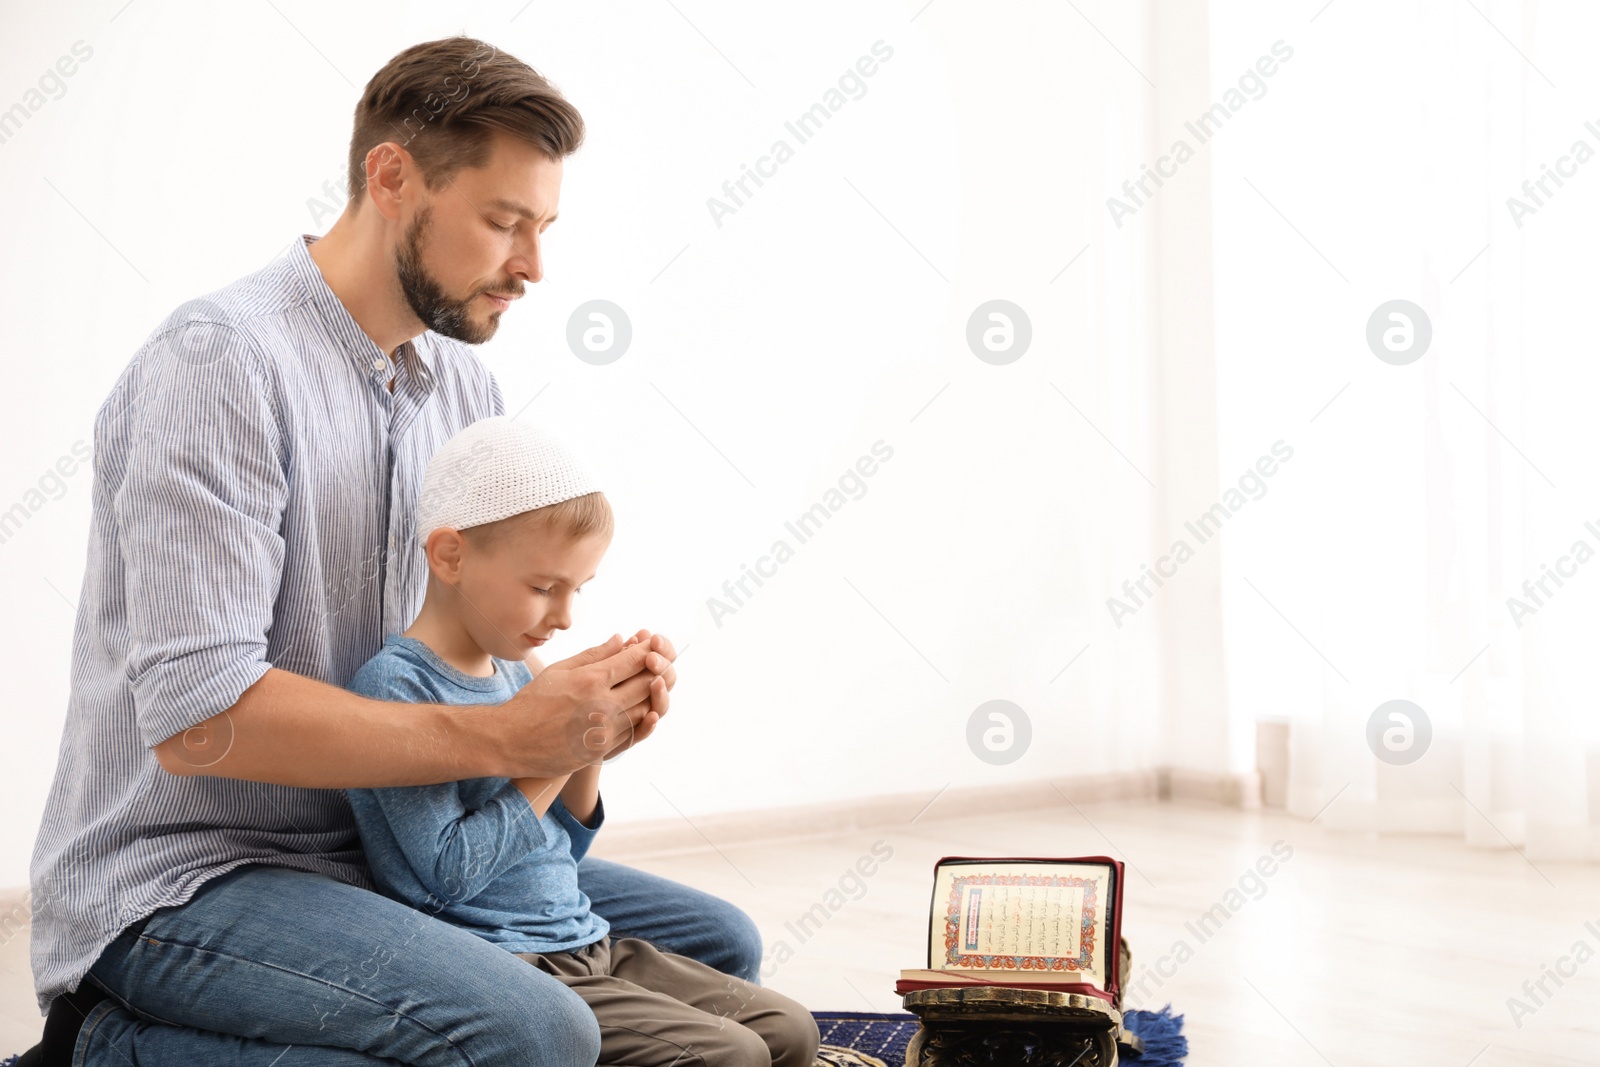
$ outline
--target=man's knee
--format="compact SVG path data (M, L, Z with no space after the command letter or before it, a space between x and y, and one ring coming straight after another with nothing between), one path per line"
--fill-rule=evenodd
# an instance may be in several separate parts
M667 951L692 958L717 970L758 984L762 957L761 935L752 920L741 909L711 894L616 863L587 856L579 863L579 886L590 898L594 912L610 921L613 937L635 937L652 943Z
M472 1062L483 1067L526 1067L529 1063L542 1067L594 1067L600 1055L601 1032L593 1010L572 990L551 978L547 983L541 983L537 996L518 1010L505 1013L504 1025L512 1029L512 1040L492 1042L495 1046L507 1049L508 1055L503 1059L483 1059L473 1056Z
M716 929L719 940L715 959L702 960L722 972L759 985L763 951L762 937L757 926L744 911L728 903L716 916Z

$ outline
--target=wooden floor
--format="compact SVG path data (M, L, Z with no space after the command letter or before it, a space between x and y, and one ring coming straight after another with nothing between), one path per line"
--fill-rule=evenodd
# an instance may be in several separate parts
M1280 814L1151 802L1070 806L987 818L942 818L939 804L912 824L800 841L704 848L676 855L606 854L726 896L752 913L771 948L785 940L794 954L764 981L817 1010L901 1010L892 988L897 971L924 960L932 866L941 855L1112 855L1129 863L1124 928L1135 958L1127 1006L1157 1009L1168 1003L1185 1016L1191 1066L1336 1067L1520 1067L1600 1064L1600 958L1561 964L1564 986L1547 977L1537 1005L1520 988L1583 942L1600 954L1600 866L1539 863L1537 870L1517 853L1470 850L1458 840L1439 837L1350 837ZM894 851L857 900L848 901L802 941L788 926L814 906L879 840ZM1240 880L1280 840L1293 854L1266 878ZM1515 994L1534 1010L1515 1023L1506 1001Z
M1536 868L1516 853L1470 850L1457 840L1432 837L1348 837L1278 814L1155 802L1085 804L985 818L948 816L943 801L908 824L795 840L713 845L669 853L606 851L603 833L595 851L720 894L744 907L761 926L770 952L766 982L818 1010L900 1010L891 986L899 969L924 960L932 865L940 855L1112 855L1130 862L1124 927L1136 960L1128 1005L1156 1008L1168 1003L1185 1015L1193 1066L1335 1067L1521 1067L1600 1064L1600 954L1600 893L1600 866L1540 863ZM39 1034L23 935L0 945L0 1057L31 1044ZM1267 879L1239 881L1280 841L1294 852ZM875 846L893 855L859 884L846 876ZM1560 985L1547 975L1537 1003L1521 987L1540 980L1546 965L1575 973ZM1516 1024L1506 1002L1515 995L1533 1009Z

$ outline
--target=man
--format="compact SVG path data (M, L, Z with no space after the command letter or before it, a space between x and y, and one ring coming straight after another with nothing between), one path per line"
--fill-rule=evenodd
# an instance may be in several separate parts
M620 637L546 668L529 652L536 679L507 704L470 710L366 700L339 687L419 610L427 570L412 528L424 465L437 447L466 425L504 410L497 382L468 347L493 337L504 309L542 277L541 234L555 220L563 160L584 137L579 113L530 67L477 41L459 37L413 46L395 57L367 84L355 113L347 209L323 239L299 238L270 265L174 312L132 360L97 415L89 559L75 628L71 699L55 778L34 852L32 962L47 1033L23 1063L369 1067L375 1064L592 1066L600 1039L591 1011L560 982L477 936L374 893L343 789L492 777L554 777L647 734L668 708L676 652L667 638L645 631L627 648ZM745 914L712 896L625 867L585 858L579 885L614 929L755 981L760 939Z

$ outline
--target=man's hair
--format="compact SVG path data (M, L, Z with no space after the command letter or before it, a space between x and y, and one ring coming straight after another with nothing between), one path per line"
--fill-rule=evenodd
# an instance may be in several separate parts
M416 161L427 189L435 192L458 170L487 164L495 131L505 132L534 146L554 162L579 149L586 133L581 115L546 78L522 61L479 40L461 35L413 45L393 57L366 85L356 109L348 162L348 194L358 206L366 185L366 156L378 144L391 141L403 146Z
M534 534L576 540L593 535L609 539L613 535L614 514L604 494L597 491L501 519L464 528L460 531L465 539L480 549L489 549L506 539Z

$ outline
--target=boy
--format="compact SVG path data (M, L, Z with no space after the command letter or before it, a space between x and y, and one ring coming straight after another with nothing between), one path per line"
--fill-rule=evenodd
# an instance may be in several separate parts
M631 737L608 752L594 750L595 736L573 737L574 749L594 760L563 779L484 778L433 785L347 790L373 878L383 893L500 945L572 988L593 1009L601 1031L600 1064L754 1067L811 1067L820 1040L814 1019L800 1004L773 992L632 938L613 939L578 887L576 869L604 819L598 788L602 759L645 738L656 723L650 714ZM423 608L405 633L388 635L381 650L356 673L348 688L371 698L457 705L501 704L533 678L525 657L557 631L570 627L572 597L593 575L611 539L613 513L586 471L556 439L500 416L475 422L446 443L426 466L417 523L430 571ZM622 709L599 707L589 719L600 724Z

